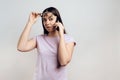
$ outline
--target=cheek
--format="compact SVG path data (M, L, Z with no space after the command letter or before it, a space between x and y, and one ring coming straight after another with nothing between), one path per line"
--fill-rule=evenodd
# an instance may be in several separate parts
M53 24L57 23L56 22L55 20L50 22Z

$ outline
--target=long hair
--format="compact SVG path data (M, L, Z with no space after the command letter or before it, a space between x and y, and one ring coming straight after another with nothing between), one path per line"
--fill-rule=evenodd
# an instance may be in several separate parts
M43 14L46 12L50 12L57 17L56 23L58 20L61 24L62 22L62 26L63 24L59 11L55 8L53 7L49 7L45 9L42 13ZM42 21L42 25L44 30L44 34L47 34L47 36L49 32L45 29L45 27L43 23L43 18ZM64 34L66 34L65 28L64 30Z
M55 16L57 17L56 22L59 21L61 24L62 22L62 26L63 24L59 11L55 8L53 7L49 7L45 9L42 13L43 14L46 12L50 12L51 13ZM45 29L45 27L43 23L43 17L42 20L42 25L44 30L44 34L47 34L47 36L49 32ZM58 59L58 54L57 57L57 68L60 68L61 67L60 63ZM64 34L66 34L65 28L64 30Z

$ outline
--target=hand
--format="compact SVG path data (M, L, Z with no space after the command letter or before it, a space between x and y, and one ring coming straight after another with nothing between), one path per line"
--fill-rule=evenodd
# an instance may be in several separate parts
M60 36L64 34L64 29L65 29L62 23L58 22L57 21L54 25L56 26L56 29L59 33ZM58 30L58 29L59 29L60 30Z
M43 14L40 13L32 12L29 17L29 21L27 22L31 22L29 23L33 24L37 21L38 17L39 17Z

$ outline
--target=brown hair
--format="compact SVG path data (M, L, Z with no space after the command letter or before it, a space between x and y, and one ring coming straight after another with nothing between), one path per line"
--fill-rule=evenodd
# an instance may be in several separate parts
M56 23L58 21L63 24L59 11L55 8L53 7L49 7L45 9L42 13L43 14L46 12L50 12L54 15L58 17L57 18ZM43 17L42 20L42 25L44 30L44 34L48 34L49 33L45 28L43 22ZM66 34L65 28L64 30L64 34Z

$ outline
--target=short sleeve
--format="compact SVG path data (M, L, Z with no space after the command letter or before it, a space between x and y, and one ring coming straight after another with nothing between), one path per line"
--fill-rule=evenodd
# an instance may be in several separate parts
M38 37L44 36L42 35L37 35L32 38L33 39L35 40L38 41L37 38L38 40Z
M36 48L39 48L39 46L41 38L43 35L37 35L32 38L36 41Z
M35 39L38 43L39 39L40 39L45 36L42 34L41 35L37 35L32 38Z
M64 35L65 39L66 44L67 43L74 42L74 47L76 44L76 43L75 39L71 36L67 34Z

